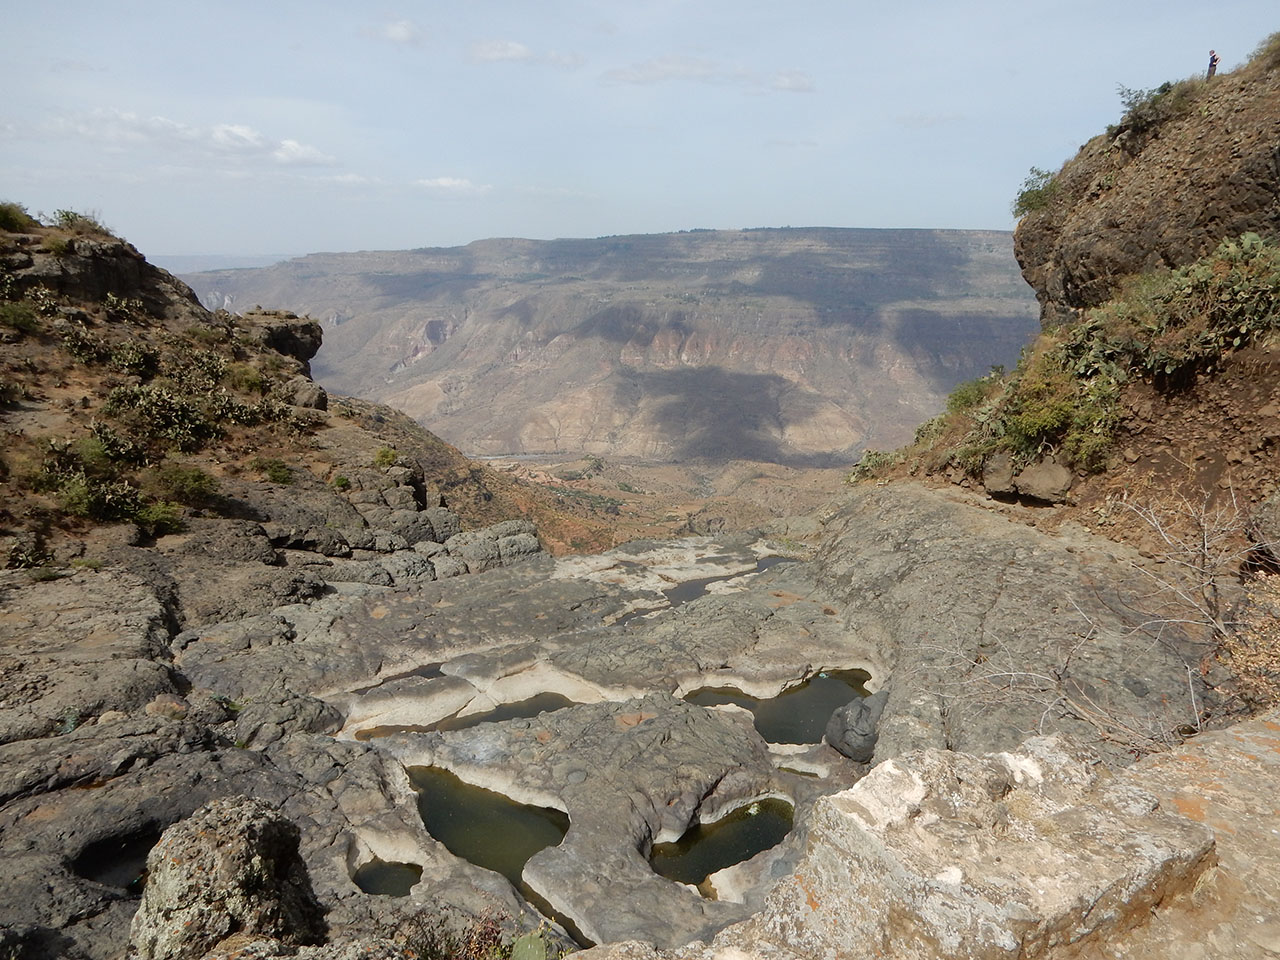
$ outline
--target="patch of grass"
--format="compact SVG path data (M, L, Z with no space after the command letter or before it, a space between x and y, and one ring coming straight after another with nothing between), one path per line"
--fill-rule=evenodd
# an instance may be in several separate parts
M0 202L0 231L19 233L31 232L39 226L38 221L30 215L24 205L10 201Z
M294 480L293 470L280 459L272 459L256 458L250 462L250 466L270 482L282 485L290 485Z
M44 239L44 246L56 259L64 259L70 255L73 251L73 246L71 241L65 237L52 236Z
M1250 57L1249 66L1259 68L1266 72L1280 67L1280 32L1275 32L1262 41Z
M876 477L879 472L897 465L903 462L905 456L899 451L881 451L869 449L864 451L858 462L846 479L847 483L854 483Z
M144 487L163 500L194 507L204 507L215 499L218 489L217 479L198 467L169 462L149 473L144 480Z
M0 325L24 334L33 334L38 332L40 328L39 315L34 305L27 301L7 301L0 303Z
M110 230L101 222L100 215L96 213L82 212L66 209L56 209L51 218L51 225L71 233L79 235L110 237L114 236Z
M373 466L381 468L386 468L394 465L399 457L399 453L395 448L384 446L377 451L373 460Z
M262 373L254 367L245 363L231 363L226 366L223 382L231 389L245 393L265 394L269 387L269 383Z

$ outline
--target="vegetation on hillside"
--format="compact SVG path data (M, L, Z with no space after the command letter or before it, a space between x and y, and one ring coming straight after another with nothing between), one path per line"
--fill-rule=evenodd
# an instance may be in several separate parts
M988 459L999 451L1009 454L1015 465L1023 465L1045 454L1054 454L1077 471L1096 472L1107 467L1121 423L1121 396L1126 384L1140 379L1167 393L1213 371L1227 353L1273 337L1280 326L1280 246L1251 233L1223 242L1214 253L1182 268L1132 278L1114 300L1085 313L1080 322L1045 331L1027 350L1013 373L998 371L958 386L949 397L946 412L919 428L914 443L893 456L875 452L864 457L854 478L874 475L895 462L910 460L931 473L954 466L977 478Z

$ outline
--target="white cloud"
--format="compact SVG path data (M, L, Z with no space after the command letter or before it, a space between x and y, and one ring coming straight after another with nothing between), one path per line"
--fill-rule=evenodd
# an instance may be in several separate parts
M394 43L411 46L417 46L422 42L424 35L421 29L413 22L407 19L403 19L383 25L381 33L383 38Z
M131 146L167 151L181 150L185 152L208 151L245 162L262 161L287 166L323 166L335 164L335 159L316 148L293 139L276 140L245 124L223 123L203 128L159 116L143 117L130 112L117 110L97 110L87 114L56 118L43 125L43 135L100 142L120 148Z
M490 185L475 184L470 179L443 176L434 178L415 180L415 185L440 193L458 196L469 196L480 195L488 192L492 189Z
M260 133L248 126L235 124L219 124L212 128L210 137L213 144L222 149L232 152L261 152L266 146L265 141Z
M313 147L303 144L291 139L284 139L271 153L271 157L275 162L286 165L324 166L333 164L335 159Z
M771 86L774 90L786 92L804 93L813 92L815 87L812 77L802 71L796 70L788 70L776 73L772 80Z
M526 61L533 58L533 53L528 47L521 43L513 41L486 41L473 44L470 51L471 57L475 60L488 62L507 61Z

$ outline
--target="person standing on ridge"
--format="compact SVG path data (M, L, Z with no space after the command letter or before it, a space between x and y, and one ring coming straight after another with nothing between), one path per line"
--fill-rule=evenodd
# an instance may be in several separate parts
M1207 78L1210 79L1215 76L1220 59L1214 50L1211 49L1207 74Z

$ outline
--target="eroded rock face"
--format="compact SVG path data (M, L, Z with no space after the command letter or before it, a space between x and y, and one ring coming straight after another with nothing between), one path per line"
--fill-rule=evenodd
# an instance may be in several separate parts
M1056 176L1057 192L1047 209L1024 216L1015 233L1015 253L1027 282L1036 290L1046 325L1071 319L1079 309L1100 304L1112 296L1123 277L1160 268L1183 265L1211 251L1221 241L1248 231L1274 236L1280 233L1280 174L1273 151L1280 136L1280 119L1274 107L1280 95L1280 69L1265 70L1258 65L1215 78L1200 95L1188 115L1170 120L1143 136L1094 137Z
M1162 807L1154 795L1126 783L1109 783L1099 778L1094 759L1054 738L1033 738L1013 752L973 756L933 750L913 752L879 765L853 788L817 801L804 857L775 888L762 912L721 932L709 945L697 944L660 954L665 960L687 960L825 957L846 960L890 956L907 960L1006 960L1072 955L1079 946L1147 922L1155 905L1190 891L1214 863L1213 831ZM636 960L656 955L636 944L588 951L589 960Z
M168 829L148 857L148 882L142 901L131 927L131 952L144 960L195 960L232 933L259 934L293 944L316 944L324 938L323 912L313 893L305 864L300 857L298 827L261 800L243 796L219 799L198 810L192 817Z

